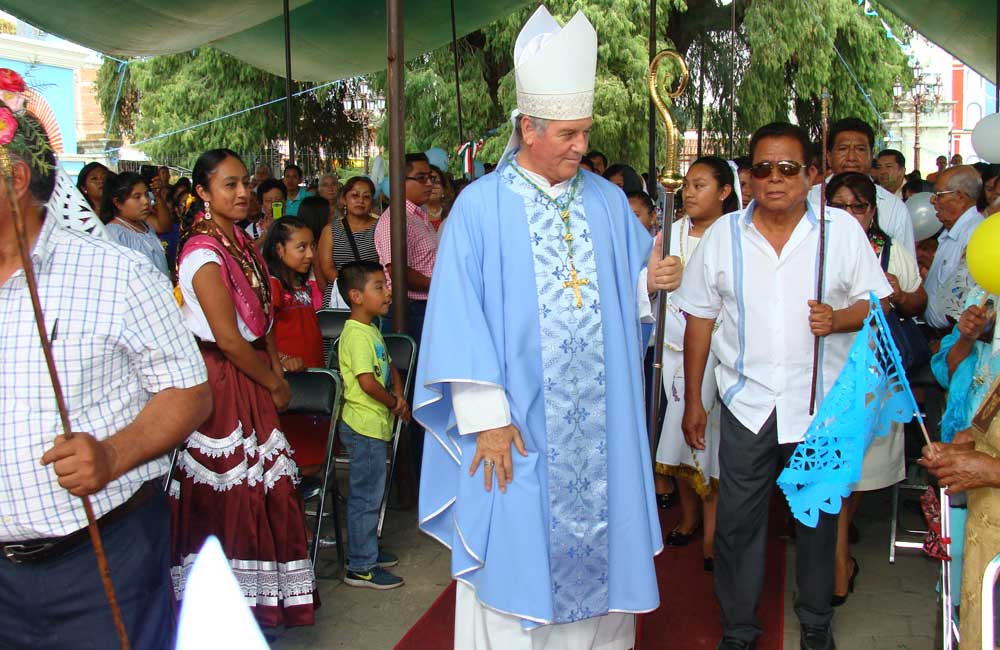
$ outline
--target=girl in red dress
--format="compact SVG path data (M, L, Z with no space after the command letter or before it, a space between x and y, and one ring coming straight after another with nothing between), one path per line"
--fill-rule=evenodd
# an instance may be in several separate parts
M313 231L302 219L289 216L275 222L269 230L262 245L262 253L270 271L271 304L274 317L274 336L280 362L286 372L295 372L312 367L326 367L323 355L321 332L313 304L314 280L308 280L315 253L315 243ZM308 475L318 471L325 458L326 439L329 423L310 416L286 415L280 419L302 473Z
M187 231L180 253L178 275L184 320L199 342L213 394L213 412L207 421L184 442L170 485L172 516L172 574L177 600L181 599L194 558L208 535L218 537L246 600L261 626L313 624L317 601L313 567L309 559L302 501L295 487L299 475L277 416L288 405L291 393L275 348L272 327L273 314L268 271L252 242L236 223L246 218L249 193L247 170L236 153L223 148L202 153L193 170L196 219Z

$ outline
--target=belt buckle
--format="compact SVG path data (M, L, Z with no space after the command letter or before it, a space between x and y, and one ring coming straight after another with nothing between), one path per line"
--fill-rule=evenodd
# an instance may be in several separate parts
M26 558L30 560L33 555L43 552L52 546L52 544L41 544L28 546L23 544L9 544L2 547L3 554L6 559L13 564L22 564Z

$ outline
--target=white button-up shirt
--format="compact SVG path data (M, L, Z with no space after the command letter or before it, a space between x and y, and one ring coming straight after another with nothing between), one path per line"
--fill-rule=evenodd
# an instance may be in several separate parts
M772 412L776 410L779 443L800 442L811 421L809 409L814 337L809 327L809 300L815 299L819 248L818 206L810 204L779 255L752 222L755 201L743 211L726 214L709 228L685 269L682 285L672 298L675 304L689 315L723 322L711 345L720 362L715 372L722 400L746 428L758 432ZM844 211L827 208L824 302L836 310L846 308L874 293L879 299L892 293L867 237L856 220ZM821 338L821 371L816 392L823 397L841 371L856 333L837 333Z
M882 230L893 239L893 246L906 248L915 257L915 237L910 213L904 202L898 197L881 186L876 184L877 219ZM821 199L820 192L821 186L817 184L812 187L807 200L819 206ZM827 179L828 184L832 176Z
M110 242L64 229L48 218L31 252L44 316L73 431L90 433L100 440L109 437L133 422L153 394L168 388L191 388L208 380L204 363L191 335L184 326L168 282L143 255ZM58 485L53 466L40 466L40 459L62 429L36 327L24 271L19 270L0 286L0 312L3 324L0 345L0 540L5 542L63 536L88 525L80 499ZM90 498L98 518L128 499L143 483L167 473L168 460L163 456L133 469Z
M977 226L985 219L974 205L959 217L951 229L943 231L938 238L938 247L932 263L924 282L924 286L928 299L924 320L931 326L939 329L952 326L946 317L947 292L951 290L955 274L964 255L970 237Z

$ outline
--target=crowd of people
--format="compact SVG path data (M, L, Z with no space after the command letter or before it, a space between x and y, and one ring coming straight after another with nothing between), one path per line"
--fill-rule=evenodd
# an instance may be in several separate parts
M392 332L390 210L378 210L372 179L328 173L305 184L302 169L290 162L277 180L266 164L249 169L236 152L219 148L202 153L187 179L162 166L151 176L87 164L77 176L78 191L104 224L108 241L62 229L46 210L58 165L43 141L11 154L11 183L0 188L0 303L6 318L0 356L9 360L0 401L5 433L0 461L17 480L0 481L0 592L3 647L68 647L82 637L113 646L113 628L88 616L100 591L84 547L86 521L69 496L93 495L133 646L166 649L194 558L208 536L218 537L248 606L262 626L311 625L320 606L298 478L319 471L327 448L324 434L282 414L292 398L286 374L327 365L316 311L327 307L351 311L334 357L345 387L338 431L350 464L346 585L381 590L403 586L396 555L380 547L377 530L394 419L404 420L420 496L420 527L450 547L457 580L455 648L601 647L625 650L634 644L635 615L659 604L652 555L701 539L704 571L712 572L724 627L720 650L752 650L762 629L756 612L764 579L768 511L776 472L790 457L810 424L810 389L821 399L843 367L874 293L888 317L900 322L913 373L928 362L947 395L939 442L925 449L921 463L957 496L951 506L969 510L961 607L962 642L977 644L981 572L1000 544L994 521L1000 511L1000 424L973 429L970 421L1000 372L995 305L970 275L964 253L975 227L997 210L1000 166L943 161L925 181L896 150L876 151L872 127L856 117L833 122L824 152L797 126L776 121L756 130L742 158L700 157L687 164L674 215L659 215L653 180L589 147L596 36L582 13L561 28L541 7L524 33L566 36L514 48L519 107L508 151L476 182L454 179L420 152L405 155L407 332L419 344L415 394L407 396L381 333ZM821 514L815 528L795 522L797 602L804 650L832 650L832 611L848 600L861 570L851 553L852 521L864 493L894 485L905 477L904 427L897 425L866 452L861 478L837 515ZM25 217L47 324L76 436L63 437L38 347L13 222L14 207ZM658 300L665 300L662 403L655 451L648 448L641 361L654 358L652 328ZM941 230L917 242L905 197L929 190ZM37 583L57 577L66 594L88 604L60 617L54 597ZM660 531L658 510L678 504L682 515L673 530ZM810 383L814 340L822 341L817 388ZM670 230L669 256L659 256L660 223ZM545 95L554 70L562 74L561 94Z

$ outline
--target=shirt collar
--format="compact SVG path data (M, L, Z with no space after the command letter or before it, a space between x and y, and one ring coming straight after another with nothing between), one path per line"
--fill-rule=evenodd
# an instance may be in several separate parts
M407 199L406 202L406 211L408 216L414 216L419 217L425 220L429 217L426 212L422 207Z
M749 226L752 222L753 213L756 205L756 200L752 199L748 204L744 210L741 219L745 226ZM805 216L813 226L818 224L818 215L812 201L806 200L806 208ZM824 220L829 221L830 219L829 214L824 214Z
M32 249L31 257L34 264L39 266L45 263L52 254L54 246L53 237L53 233L58 227L55 218L43 218L42 227Z
M976 206L973 205L963 213L951 228L942 233L941 237L960 240L973 230L978 221L977 217L981 217Z

